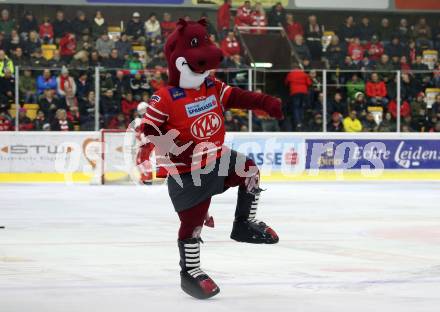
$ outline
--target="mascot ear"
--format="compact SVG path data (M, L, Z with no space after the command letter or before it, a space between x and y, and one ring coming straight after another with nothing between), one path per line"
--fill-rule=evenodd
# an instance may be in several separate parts
M205 27L209 26L208 25L208 24L205 18L201 18L198 22L199 24Z
M187 25L187 23L184 19L180 18L179 17L179 21L177 23L177 28L179 31L183 31L184 29Z

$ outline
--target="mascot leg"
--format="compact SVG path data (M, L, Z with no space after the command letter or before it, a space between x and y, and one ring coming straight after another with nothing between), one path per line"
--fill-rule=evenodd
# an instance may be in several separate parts
M148 144L141 146L138 152L136 163L140 171L140 183L145 184L147 185L152 184L153 178L153 172L151 163L150 158L150 156L154 148L153 144L148 143Z
M278 236L275 231L263 222L259 221L255 218L262 189L259 186L260 174L254 161L248 158L245 163L245 171L248 172L251 167L254 171L250 177L241 177L234 172L236 171L230 172L225 182L225 189L232 187L238 186L238 196L233 227L231 234L231 238L239 242L244 242L258 244L276 244L279 240Z
M204 272L200 268L200 244L201 240L200 235L211 201L211 197L203 202L191 208L178 213L181 223L179 233L178 245L180 254L181 280L181 286L182 290L191 296L200 299L206 299L214 296L220 292L219 288L213 280Z

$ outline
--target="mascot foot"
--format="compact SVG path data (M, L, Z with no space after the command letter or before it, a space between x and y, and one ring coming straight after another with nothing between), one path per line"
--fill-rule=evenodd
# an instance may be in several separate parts
M279 242L279 238L275 231L264 223L255 219L249 220L235 220L233 226L232 232L230 237L234 240L239 242L243 242L255 244L275 244Z
M219 287L216 284L207 274L200 269L200 242L198 238L191 238L182 241L178 241L178 243L180 254L180 265L182 269L180 273L181 279L181 287L183 291L189 295L198 299L207 299L217 295L220 291Z

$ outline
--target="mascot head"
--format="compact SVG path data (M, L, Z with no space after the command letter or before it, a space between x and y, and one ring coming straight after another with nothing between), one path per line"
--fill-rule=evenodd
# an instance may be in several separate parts
M198 89L204 80L209 74L209 70L217 68L223 57L221 50L216 47L210 40L206 27L208 23L203 19L196 22L179 19L176 30L169 36L165 45L165 54L167 59L169 72L169 85L189 89Z

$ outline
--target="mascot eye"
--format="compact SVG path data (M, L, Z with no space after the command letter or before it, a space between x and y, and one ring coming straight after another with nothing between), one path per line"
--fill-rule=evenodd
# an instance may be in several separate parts
M192 39L190 45L191 43L191 47L193 47L193 48L198 46L198 39L196 38L194 38Z

